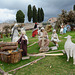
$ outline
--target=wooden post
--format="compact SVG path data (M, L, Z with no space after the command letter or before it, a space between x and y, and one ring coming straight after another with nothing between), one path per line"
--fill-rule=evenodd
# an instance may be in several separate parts
M1 45L4 46L18 46L18 42L0 42L0 47Z
M14 50L15 48L15 50L19 47L17 46L4 46L6 47L1 47L1 51L8 50Z

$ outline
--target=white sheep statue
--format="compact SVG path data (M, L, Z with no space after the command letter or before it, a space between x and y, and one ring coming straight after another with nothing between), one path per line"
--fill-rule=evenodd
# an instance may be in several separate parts
M71 36L69 34L67 37L67 41L65 43L64 48L67 55L67 61L69 61L69 57L73 57L73 63L75 66L75 45L71 40Z

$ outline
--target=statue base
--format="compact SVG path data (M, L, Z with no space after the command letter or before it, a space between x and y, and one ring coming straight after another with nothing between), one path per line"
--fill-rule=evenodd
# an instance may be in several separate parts
M49 51L49 47L48 46L46 47L41 47L39 50L39 52L45 52Z

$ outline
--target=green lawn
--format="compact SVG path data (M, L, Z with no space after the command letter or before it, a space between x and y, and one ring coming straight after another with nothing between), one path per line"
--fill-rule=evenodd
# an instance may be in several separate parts
M27 66L17 71L16 71L15 75L75 75L75 65L73 65L73 57L72 59L71 57L69 62L66 61L67 58L66 55L62 55L64 56L47 56L43 59L39 61L35 64ZM41 58L39 57L30 57L30 59L26 60L22 60L19 62L15 64L8 64L0 61L0 64L4 64L2 65L0 65L1 68L5 71L9 71L10 70L18 67L34 60L38 58ZM60 43L59 41L59 45L58 50L63 50L64 48L64 44L66 40L64 37L68 36L66 35L71 35L72 37L72 42L74 42L75 44L75 32L71 31L72 32L68 32L65 34L64 35L58 34L59 38L61 41ZM30 52L30 54L33 53L34 54L35 53L39 53L39 47L37 42L36 44L32 46L27 49L29 55ZM30 31L27 31L27 35L29 39L29 42L31 42L27 45L31 45L33 43L38 41L38 36L37 36L33 38L31 37L32 33L32 30L28 30ZM4 38L2 39L4 42L8 42L12 39L9 38L6 38L4 35ZM54 46L52 42L50 42L49 47L50 47ZM48 33L49 37L50 40L51 38L51 33ZM55 52L56 53L63 53L61 51L59 52ZM11 72L12 74L15 72ZM54 55L54 51L53 53ZM51 69L50 67L51 65Z
M70 59L70 62L66 62L66 55L62 56L54 56L56 57L52 56L48 56L43 59L39 61L35 64L34 65L30 65L19 70L14 74L17 75L75 75L75 66L73 65L72 64L72 59ZM51 65L51 69L50 67ZM13 72L12 71L12 73L13 73Z
M15 64L11 64L5 63L0 61L0 64L4 64L2 65L0 65L1 69L2 69L7 72L8 71L9 71L16 68L26 64L30 62L39 58L41 57L30 57L30 59L25 60L21 60L21 61Z

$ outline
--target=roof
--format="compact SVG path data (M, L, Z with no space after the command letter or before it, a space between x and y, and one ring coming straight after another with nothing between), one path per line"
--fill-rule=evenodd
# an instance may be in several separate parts
M48 19L48 22L53 23L57 21L57 18L55 17L51 17L53 18Z

